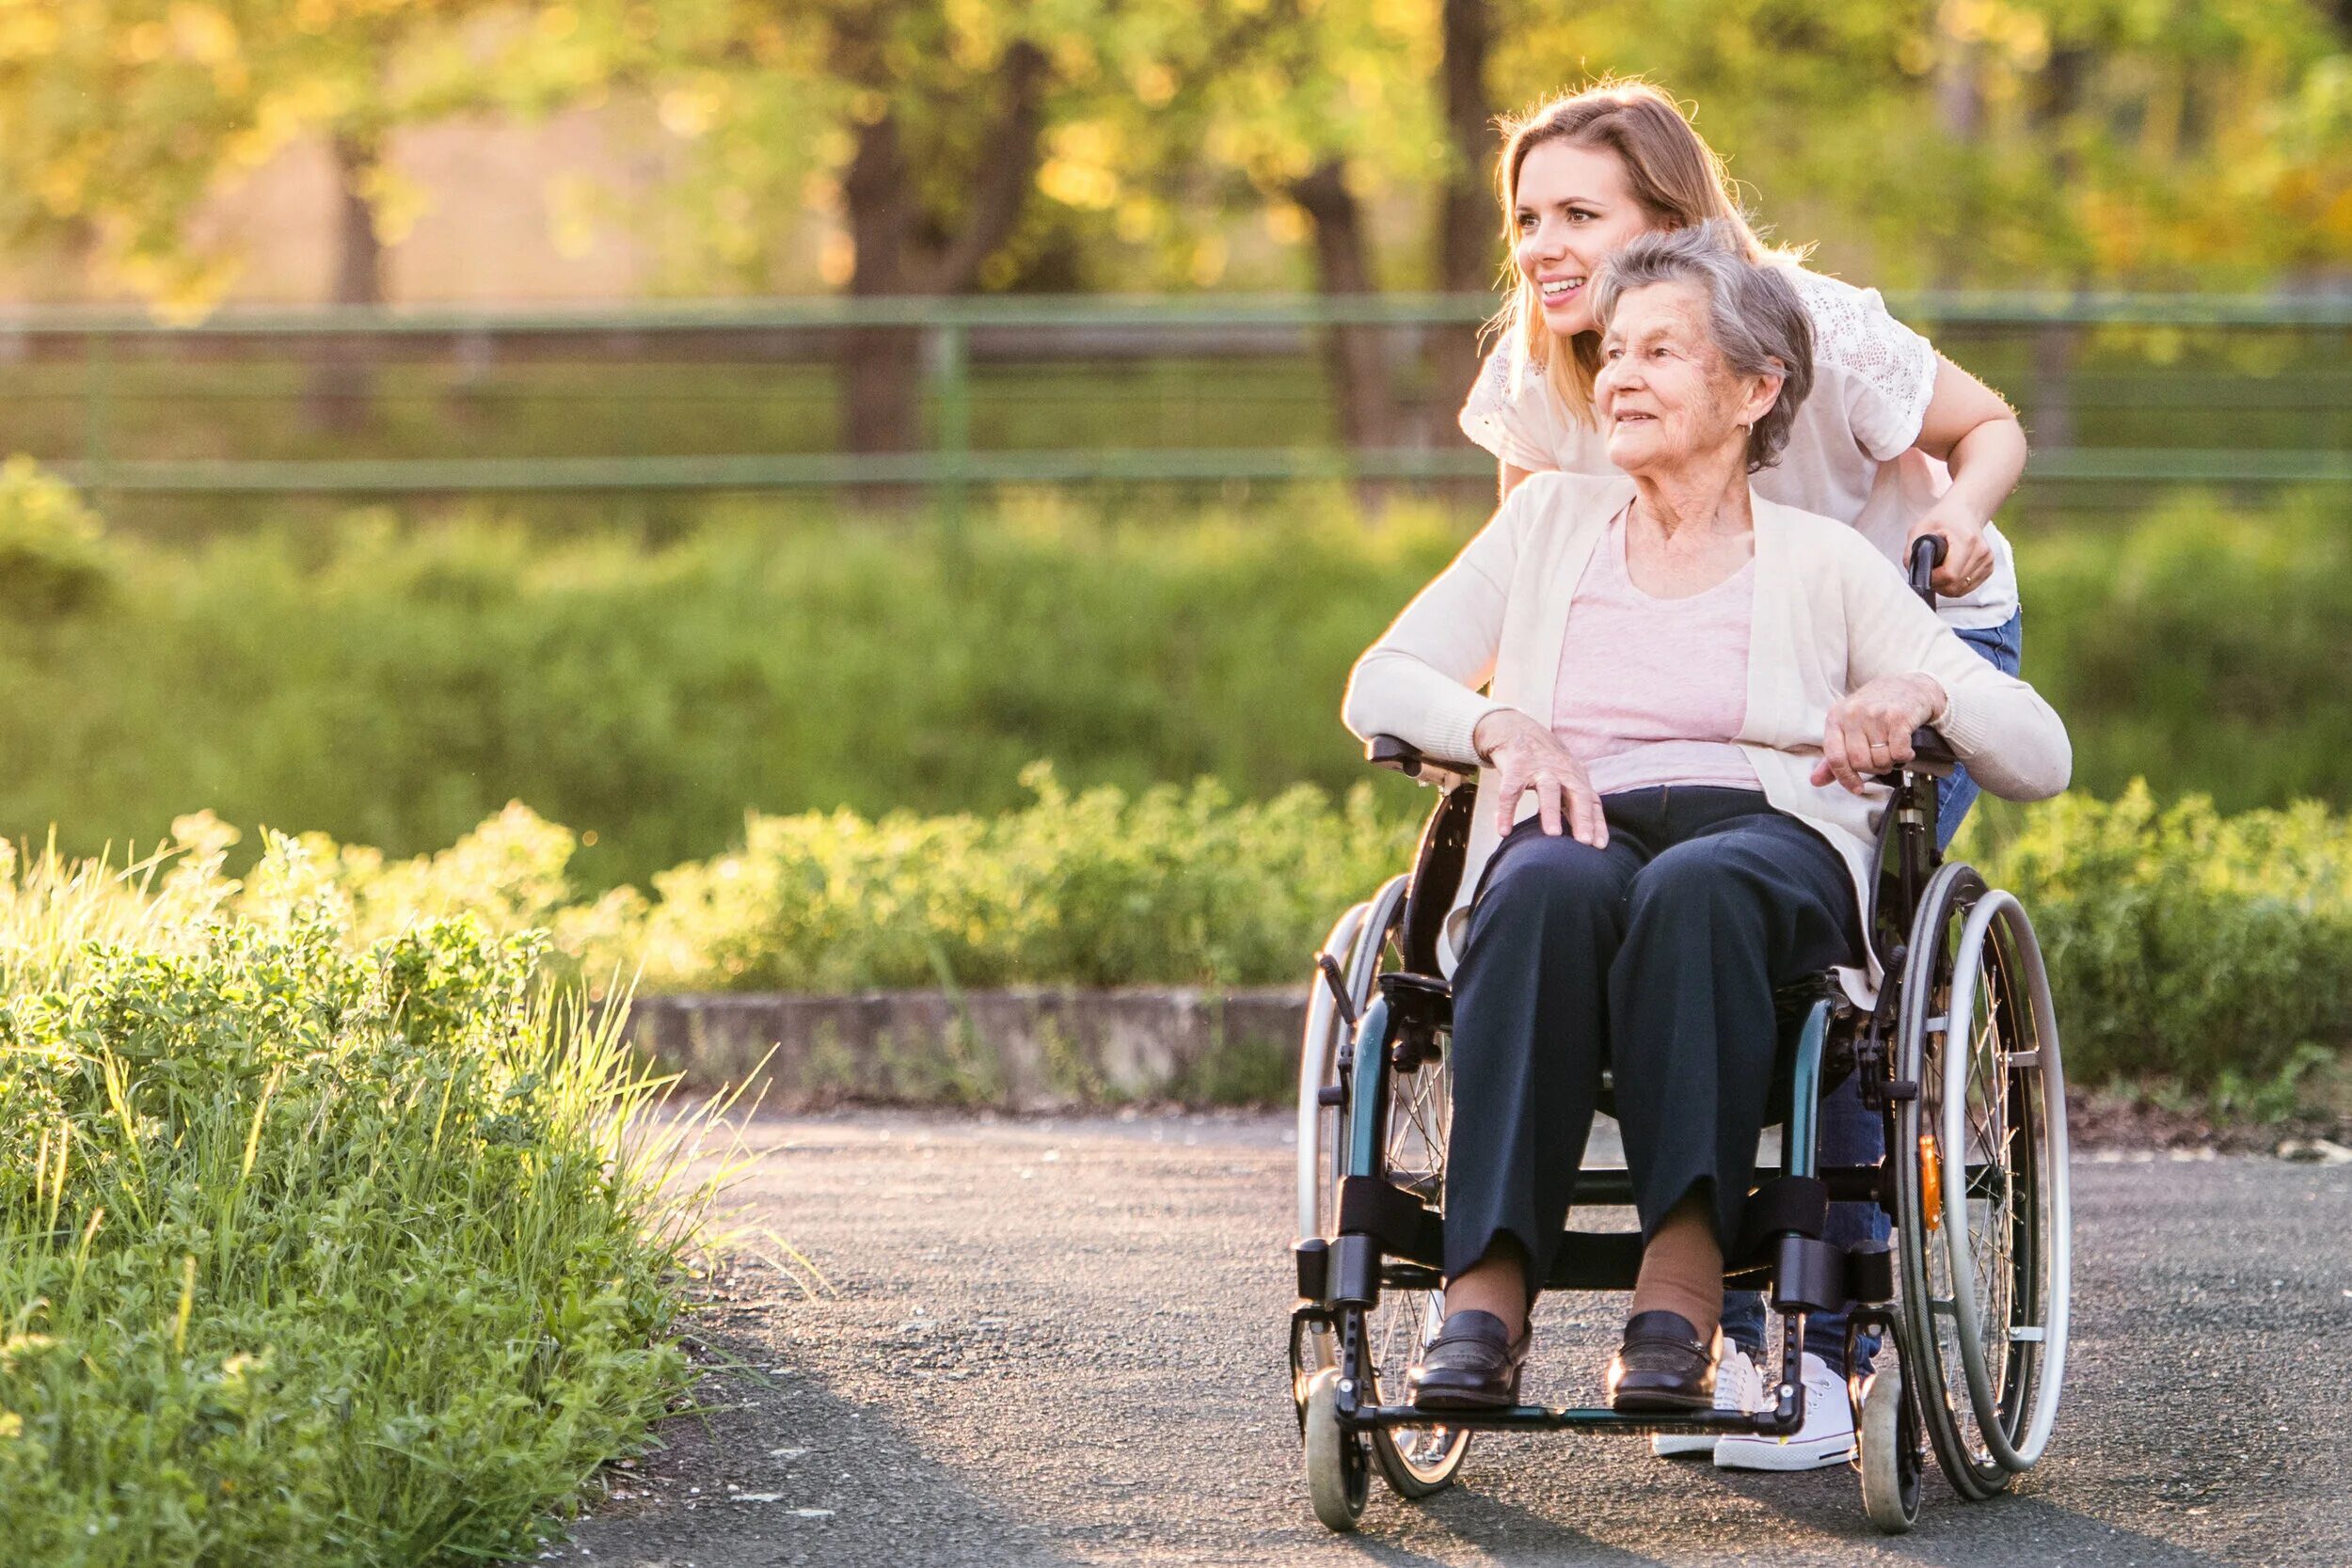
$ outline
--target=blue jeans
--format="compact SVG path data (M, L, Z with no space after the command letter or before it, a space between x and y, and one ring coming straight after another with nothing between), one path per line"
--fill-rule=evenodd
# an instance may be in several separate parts
M1824 1167L1861 1166L1878 1163L1883 1156L1883 1127L1879 1115L1863 1105L1855 1078L1851 1075L1823 1100L1819 1124L1819 1158ZM1831 1203L1824 1239L1845 1249L1863 1243L1884 1243L1891 1227L1886 1213L1874 1203ZM1725 1294L1723 1321L1724 1335L1757 1358L1766 1335L1768 1317L1765 1297L1759 1292L1736 1291ZM1997 627L1956 630L1958 636L1994 667L2014 676L2021 665L2022 614ZM1947 847L1980 789L1961 767L1939 784L1939 849ZM1845 1371L1845 1313L1810 1314L1806 1323L1805 1348L1835 1370ZM1857 1342L1858 1371L1867 1373L1879 1344L1878 1335L1867 1332Z

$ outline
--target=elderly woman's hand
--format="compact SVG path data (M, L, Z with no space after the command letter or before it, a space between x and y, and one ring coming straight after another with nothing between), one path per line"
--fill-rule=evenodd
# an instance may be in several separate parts
M1847 695L1830 708L1823 736L1822 757L1811 774L1811 783L1819 788L1835 780L1855 794L1863 793L1869 779L1913 759L1912 732L1941 718L1948 700L1941 684L1926 673L1881 676Z
M1518 710L1499 709L1483 717L1472 732L1472 743L1482 759L1498 772L1497 832L1505 835L1511 831L1520 797L1531 788L1536 792L1543 833L1558 836L1565 817L1573 838L1597 848L1607 847L1608 829L1600 802L1582 764L1567 750L1549 728Z

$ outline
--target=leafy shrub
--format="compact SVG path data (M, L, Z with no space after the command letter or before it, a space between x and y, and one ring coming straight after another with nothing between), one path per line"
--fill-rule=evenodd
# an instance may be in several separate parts
M534 979L535 941L492 939L473 918L421 923L362 951L322 902L292 900L267 924L219 912L241 890L218 878L197 822L198 852L174 872L120 878L41 856L0 880L0 943L11 956L0 1035L0 1532L13 1560L59 1564L357 1564L527 1555L542 1520L595 1465L635 1445L686 1375L663 1331L679 1306L679 1251L691 1209L662 1195L677 1143L632 1129L651 1087L625 1066L616 1040L553 1013ZM263 863L263 885L294 880L282 841Z
M1014 497L955 541L917 526L840 518L808 502L720 502L654 544L591 514L563 535L472 513L415 529L389 511L349 513L314 531L261 525L193 545L117 538L108 547L116 586L73 614L24 626L0 616L0 833L40 836L56 823L66 850L89 855L196 810L382 848L389 863L449 846L516 798L580 831L568 875L590 890L635 883L741 841L746 813L986 814L1021 805L1020 768L1043 757L1073 790L1218 777L1238 799L1270 799L1298 782L1343 793L1367 773L1335 716L1348 664L1476 526L1477 507L1399 504L1370 525L1342 492L1295 488L1253 508L1112 511L1062 499ZM2023 535L2026 673L2049 690L2075 734L2079 786L2110 797L2139 774L2165 799L2203 790L2228 811L2316 798L2352 806L2352 709L2332 696L2352 657L2352 531L2317 498L2250 515L2189 497L2121 532ZM1403 812L1412 786L1378 777L1376 798Z
M894 815L870 822L848 812L752 819L740 852L671 870L654 879L660 897L643 916L647 985L832 991L873 987L1025 983L1263 982L1295 977L1339 910L1409 861L1413 823L1376 813L1369 789L1356 789L1337 809L1319 790L1300 785L1264 802L1237 802L1213 779L1184 790L1163 784L1132 798L1108 785L1072 795L1041 763L1023 772L1032 803L992 817Z
M2352 1044L2352 824L2313 803L2223 817L2201 796L2160 809L2144 784L2136 783L2113 803L2074 793L2028 810L2013 838L1983 862L1990 879L2020 895L2048 958L2069 1072L2080 1081L2163 1075L2221 1089L2252 1106L2261 1085L2284 1076L2287 1088L2313 1058L2310 1048Z
M45 619L79 610L95 602L113 586L119 567L103 538L103 522L73 488L40 467L32 458L19 454L0 463L0 611L21 618Z
M2280 806L2310 797L2352 806L2352 707L2343 701L2345 670L2352 669L2352 537L2340 496L2300 495L2262 515L2229 510L2197 496L2179 497L2121 533L2082 533L2027 540L2019 549L2025 578L2026 671L2067 719L2075 742L2077 789L2114 798L2139 776L2168 800L2190 792L2209 794L2225 810Z

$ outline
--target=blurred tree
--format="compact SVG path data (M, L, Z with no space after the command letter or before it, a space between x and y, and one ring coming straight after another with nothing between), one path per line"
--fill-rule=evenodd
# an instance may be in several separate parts
M822 277L857 299L1009 288L1069 239L1073 214L1086 224L1120 211L1153 172L1126 162L1118 124L1130 103L1167 104L1232 40L1236 24L1218 0L1204 6L1174 0L670 0L658 11L635 0L590 0L581 8L608 47L600 81L633 83L653 93L663 127L696 145L697 166L685 182L689 216L711 258L739 282L763 286L812 209L831 221L818 260ZM843 444L855 451L906 451L919 442L919 341L911 330L882 327L843 334Z
M1696 106L1700 128L1732 162L1785 240L1823 242L1825 260L1884 284L2017 287L2094 281L2164 287L2253 286L2292 269L2339 272L2352 256L2352 60L2340 7L2295 0L1904 0L1889 5L1843 0L1591 0L1569 12L1523 15L1499 32L1495 74L1502 102L1517 105L1605 68L1650 76Z
M499 101L499 37L528 30L528 8L478 0L61 0L0 11L0 234L20 242L64 234L167 311L200 311L236 277L238 255L192 243L189 222L206 198L306 137L323 139L337 181L329 299L347 306L382 303L384 251L412 226L427 197L386 158L389 136L403 125L437 121ZM365 421L372 381L366 340L328 340L317 351L309 409L315 423L344 430Z
M1431 87L1440 58L1439 18L1449 0L1292 0L1265 7L1266 24L1248 53L1203 82L1200 111L1205 122L1192 156L1241 181L1240 191L1263 209L1277 239L1310 241L1316 290L1332 300L1377 293L1382 284L1379 211L1395 197L1418 198L1447 182L1456 166ZM1385 447L1399 439L1391 331L1375 326L1345 325L1327 333L1326 357L1342 439L1359 448Z

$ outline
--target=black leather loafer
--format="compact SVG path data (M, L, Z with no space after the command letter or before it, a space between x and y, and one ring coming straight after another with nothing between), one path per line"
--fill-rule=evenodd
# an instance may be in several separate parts
M1692 1324L1678 1314L1659 1309L1636 1314L1629 1321L1623 1342L1606 1372L1610 1407L1619 1412L1676 1412L1708 1409L1712 1406L1716 1364L1721 1343L1720 1330L1710 1342L1702 1341Z
M1501 1319L1482 1310L1463 1310L1447 1315L1438 1334L1406 1377L1407 1400L1417 1407L1428 1409L1482 1409L1506 1407L1517 1402L1520 1373L1532 1340L1532 1326L1512 1343Z

